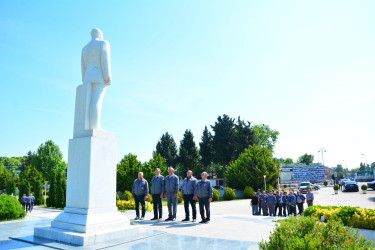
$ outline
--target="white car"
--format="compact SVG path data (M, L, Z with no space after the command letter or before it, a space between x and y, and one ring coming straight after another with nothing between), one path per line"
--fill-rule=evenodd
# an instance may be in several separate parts
M302 193L307 193L307 187L310 186L311 188L312 184L309 182L302 182L298 185L298 189L300 189Z

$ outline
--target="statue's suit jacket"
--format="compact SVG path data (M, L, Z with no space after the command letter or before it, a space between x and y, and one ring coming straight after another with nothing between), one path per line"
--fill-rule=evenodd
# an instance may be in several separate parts
M110 64L110 46L107 41L99 40L91 40L82 50L81 63L82 75L82 79L83 83L92 83L111 84L110 79L111 75Z

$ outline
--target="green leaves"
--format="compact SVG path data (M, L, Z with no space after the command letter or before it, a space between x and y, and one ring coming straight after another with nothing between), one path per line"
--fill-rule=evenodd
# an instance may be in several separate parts
M177 146L174 140L172 135L167 132L166 133L162 135L160 139L157 143L155 152L161 155L164 159L164 160L168 167L170 167L168 166L176 167L178 163L177 160Z
M181 174L183 176L188 170L192 170L198 165L199 161L199 154L198 149L195 144L193 135L191 131L190 130L186 130L184 134L184 136L180 143L179 158L179 162L183 167Z

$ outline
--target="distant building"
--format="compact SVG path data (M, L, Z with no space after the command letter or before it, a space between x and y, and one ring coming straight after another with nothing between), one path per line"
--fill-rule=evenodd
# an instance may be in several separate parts
M370 182L374 180L375 179L374 170L369 170L371 171L358 171L355 175L355 181L358 182Z
M279 171L280 181L281 184L289 184L297 182L302 182L307 181L315 183L316 182L322 182L326 179L325 176L325 167L319 164L314 165L305 166L286 165L282 166Z
M326 180L331 180L332 178L332 174L334 173L334 169L329 167L324 166L324 175Z

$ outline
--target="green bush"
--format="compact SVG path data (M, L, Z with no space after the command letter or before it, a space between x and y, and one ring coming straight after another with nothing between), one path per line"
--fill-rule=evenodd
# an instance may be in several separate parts
M135 203L134 199L128 201L124 200L117 201L116 205L119 210L135 210ZM153 206L150 202L146 201L145 202L146 210L147 212L151 212L153 210Z
M147 196L147 200L145 200L151 203L153 203L153 200L151 194L148 194Z
M266 186L266 190L269 192L272 190L276 191L275 190L275 189L271 184L267 184Z
M126 201L130 201L132 196L131 192L127 190L125 190L121 198L121 200Z
M246 186L243 192L243 194L245 199L250 199L253 195L254 191L250 186Z
M331 220L336 221L341 221L345 226L349 226L359 228L370 229L375 230L375 209L365 209L357 207L343 206L345 207L329 206L324 206L314 205L316 206L311 206L305 209L302 216L308 216L315 217L317 221L322 215L327 221Z
M64 176L60 173L58 173L56 179L56 192L55 203L55 207L60 208L64 208L66 203L66 181Z
M16 195L16 182L15 184L14 179L13 181L12 179L8 181L6 187L6 193L7 195L11 195L13 192L13 195Z
M213 190L213 194L212 201L218 201L220 197L220 194L218 190L214 188Z
M364 184L361 186L361 190L367 190L367 188L368 188L366 184Z
M183 202L182 201L181 195L182 197L180 190L178 193L178 202L179 204Z
M116 192L116 202L120 200L120 198L118 194Z
M225 200L231 200L235 199L235 192L230 188L226 188L224 193L223 198Z
M4 220L8 220L22 218L26 216L26 212L23 210L21 205L19 201L13 197L8 195L1 195L0 198L0 221Z
M328 182L326 181L324 181L324 186L327 186L328 184Z
M339 190L339 185L337 184L336 183L333 187L334 190Z
M320 223L315 218L302 216L297 219L293 216L287 219L278 221L279 225L272 232L269 237L269 243L263 240L259 245L259 249L374 249L371 244L373 243L364 237L362 237L352 229L343 225L340 221L328 221L328 223Z

